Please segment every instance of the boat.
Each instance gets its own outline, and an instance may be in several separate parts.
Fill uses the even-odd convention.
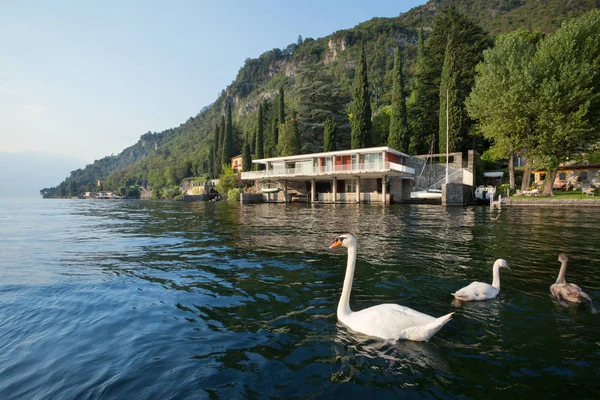
[[[496,187],[489,185],[479,185],[475,190],[475,198],[477,201],[484,202],[489,202],[491,198],[492,199],[493,199],[496,191]]]
[[[268,194],[273,193],[277,193],[282,190],[280,189],[282,188],[268,187],[264,187],[260,190],[262,190],[262,193]]]
[[[437,190],[429,189],[430,190],[419,191],[415,191],[411,192],[411,199],[440,199],[442,198],[442,194],[441,190]]]

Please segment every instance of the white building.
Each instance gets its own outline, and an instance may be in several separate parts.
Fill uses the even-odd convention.
[[[291,201],[293,197],[303,198],[311,202],[380,202],[384,203],[399,202],[410,198],[410,181],[415,175],[415,170],[405,165],[408,155],[387,147],[370,148],[327,152],[261,159],[251,161],[255,164],[262,166],[263,170],[242,172],[241,179],[258,181],[266,186],[268,182],[275,182],[276,187],[265,188],[265,193],[272,193],[275,201]]]

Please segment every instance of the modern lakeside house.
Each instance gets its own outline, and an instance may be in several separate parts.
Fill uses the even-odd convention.
[[[290,202],[294,197],[304,199],[308,202],[342,203],[363,202],[376,202],[383,203],[400,202],[410,198],[410,182],[415,176],[415,169],[405,165],[410,156],[388,147],[375,147],[370,148],[336,151],[252,160],[254,164],[260,166],[258,171],[241,172],[241,180],[255,180],[261,187],[266,201]]]

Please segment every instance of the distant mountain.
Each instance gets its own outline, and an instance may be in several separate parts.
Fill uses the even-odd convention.
[[[232,82],[213,103],[177,127],[160,132],[148,133],[141,136],[139,141],[116,156],[106,157],[72,173],[59,186],[48,189],[49,196],[63,193],[72,185],[78,189],[94,187],[98,179],[105,181],[107,187],[115,189],[136,184],[157,188],[170,186],[175,187],[181,178],[210,174],[210,150],[216,125],[222,125],[226,104],[232,104],[234,130],[233,153],[240,154],[244,138],[248,137],[252,152],[259,104],[267,109],[265,114],[272,116],[277,107],[275,100],[281,87],[285,88],[285,103],[288,111],[294,109],[297,113],[303,153],[318,151],[322,147],[324,115],[334,117],[337,127],[337,143],[339,150],[349,146],[348,106],[351,99],[355,68],[361,44],[365,45],[372,102],[374,110],[373,129],[379,143],[385,133],[385,107],[389,105],[391,98],[393,55],[396,47],[400,47],[403,52],[408,94],[412,90],[417,52],[418,29],[422,27],[426,38],[430,31],[433,20],[446,6],[453,5],[463,14],[490,33],[490,40],[496,35],[522,29],[551,32],[559,28],[562,22],[579,16],[600,6],[600,0],[432,0],[394,18],[373,18],[350,29],[340,30],[322,38],[306,38],[301,42],[291,44],[284,49],[271,49],[254,59],[247,59]]]
[[[64,154],[31,151],[15,153],[0,152],[0,197],[22,198],[31,197],[40,197],[40,188],[56,185],[74,170],[85,166],[86,162],[82,159],[65,155]]]

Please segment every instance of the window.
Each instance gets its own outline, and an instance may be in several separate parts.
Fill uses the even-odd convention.
[[[545,173],[541,173],[540,176],[540,181],[545,181],[546,177],[546,174]]]
[[[566,180],[566,174],[565,172],[561,172],[560,174],[559,172],[559,180],[563,181]]]
[[[587,171],[582,171],[579,176],[581,181],[587,180],[588,178],[588,176]]]

